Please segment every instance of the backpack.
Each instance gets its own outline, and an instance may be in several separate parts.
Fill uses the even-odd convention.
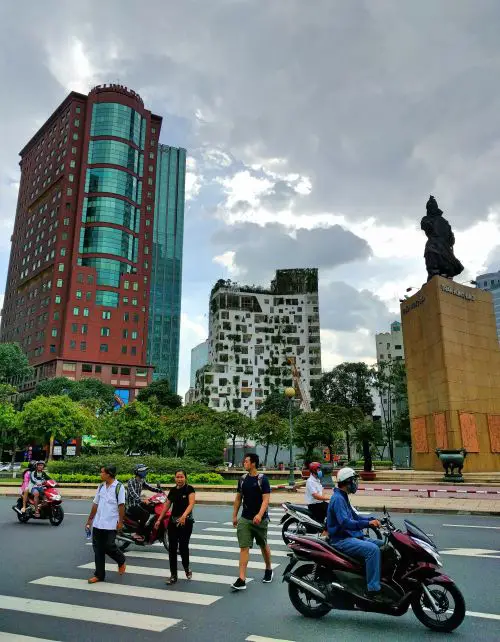
[[[258,476],[258,482],[259,488],[261,491],[262,493],[262,481],[264,477],[264,475],[263,473],[259,473]],[[241,484],[241,488],[242,488],[244,480],[246,479],[249,474],[250,473],[246,472],[241,476],[240,480]]]
[[[115,489],[116,501],[118,505],[118,500],[120,491],[123,485],[122,483],[118,481],[116,486]],[[102,482],[99,486],[98,492],[99,490],[99,493],[101,489],[105,484],[105,482]]]

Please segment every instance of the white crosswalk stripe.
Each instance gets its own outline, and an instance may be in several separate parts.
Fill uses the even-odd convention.
[[[190,555],[190,562],[195,563],[218,566],[225,566],[238,568],[239,564],[239,559],[232,559],[212,557],[208,557],[194,556]],[[145,551],[138,551],[128,552],[127,550],[127,558],[137,558],[162,560],[168,565],[168,555],[165,553],[161,553]],[[260,569],[264,570],[265,566],[264,562],[249,561],[248,568],[253,569]],[[279,565],[277,564],[272,564],[273,569]]]
[[[55,640],[50,640],[43,638],[22,635],[4,632],[0,632],[0,641],[3,642],[58,642]]]
[[[215,552],[223,552],[239,554],[240,549],[236,546],[232,547],[228,546],[223,546],[203,544],[190,544],[190,549],[195,550],[203,550]],[[274,557],[287,557],[288,553],[284,551],[279,551],[276,550],[271,552]],[[258,547],[250,550],[250,554],[259,555],[263,555]]]
[[[33,615],[50,616],[80,621],[109,624],[148,631],[161,632],[177,624],[183,620],[177,619],[109,609],[83,606],[76,604],[71,604],[4,595],[0,595],[0,609],[11,610]]]
[[[230,585],[236,579],[234,575],[225,575],[200,573],[195,570],[194,569],[192,582],[203,582],[227,585]],[[132,574],[143,575],[151,577],[160,577],[166,579],[168,574],[167,568],[158,568],[146,566],[127,565],[127,574]],[[118,572],[117,564],[106,564],[106,573],[111,572]],[[94,569],[94,563],[89,563],[87,564],[81,565],[77,568],[88,569]],[[247,578],[247,582],[251,582],[253,578]]]
[[[191,540],[200,540],[211,541],[230,542],[237,543],[237,537],[235,532],[230,536],[218,535],[194,534],[191,536]],[[282,539],[267,539],[268,543],[271,547],[275,546],[279,546],[284,547],[286,546]],[[163,546],[163,543],[158,543],[158,546]],[[190,547],[192,546],[190,543]]]
[[[264,637],[255,635],[251,635],[246,638],[246,642],[293,642],[293,641],[268,637]]]
[[[203,530],[209,531],[216,532],[225,532],[228,530],[226,529],[222,529],[218,527],[210,527]],[[282,529],[282,525],[276,524],[268,524],[268,529],[281,531]],[[224,521],[223,526],[231,526],[235,530],[232,522],[225,522]]]
[[[176,602],[208,606],[219,600],[222,596],[209,595],[187,592],[174,591],[170,589],[163,591],[158,591],[158,588],[151,588],[121,584],[114,584],[112,591],[114,595],[122,595],[130,597],[139,597],[149,599]],[[31,584],[101,593],[109,593],[109,587],[104,583],[99,583],[91,585],[85,580],[63,577],[47,576],[36,580],[32,580]]]

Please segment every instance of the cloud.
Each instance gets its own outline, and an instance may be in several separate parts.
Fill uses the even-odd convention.
[[[374,333],[386,328],[395,317],[381,299],[368,290],[358,290],[345,282],[332,282],[320,288],[320,298],[321,326],[326,329],[337,331],[352,331],[365,330]]]

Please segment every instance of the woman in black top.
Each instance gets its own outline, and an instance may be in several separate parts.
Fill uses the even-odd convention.
[[[184,470],[178,470],[175,474],[176,486],[170,490],[162,512],[157,521],[157,528],[172,505],[171,517],[168,525],[169,547],[169,563],[171,576],[166,583],[171,586],[177,582],[177,552],[181,555],[182,564],[188,580],[192,578],[192,572],[189,567],[189,542],[192,532],[194,521],[192,513],[195,502],[195,491],[193,487],[187,484],[187,476]]]

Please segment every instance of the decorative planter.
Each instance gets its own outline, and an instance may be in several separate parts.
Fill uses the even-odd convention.
[[[363,481],[372,481],[376,479],[376,475],[375,471],[363,471],[365,470],[359,472],[360,476]]]
[[[442,449],[436,449],[436,454],[442,463],[445,474],[442,481],[460,483],[465,482],[462,473],[462,469],[464,465],[464,461],[467,455],[467,451],[464,449],[455,450],[449,449],[446,450]]]

